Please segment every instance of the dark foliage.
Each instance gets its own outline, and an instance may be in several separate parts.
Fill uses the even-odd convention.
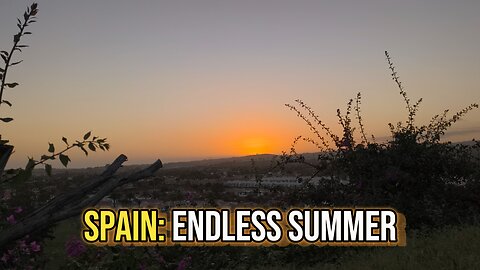
[[[335,135],[304,102],[297,100],[299,107],[286,104],[289,108],[295,111],[307,124],[316,136],[316,140],[300,137],[295,140],[290,153],[284,153],[282,159],[283,163],[300,162],[317,168],[316,174],[334,173],[338,178],[326,183],[322,183],[318,186],[311,186],[292,193],[291,204],[302,204],[338,206],[386,206],[393,207],[406,214],[408,228],[475,222],[480,212],[479,155],[480,143],[475,141],[467,145],[440,141],[449,127],[470,111],[479,107],[474,103],[448,118],[448,109],[440,115],[434,116],[428,125],[415,125],[415,118],[422,98],[412,105],[400,81],[389,54],[385,52],[393,80],[397,85],[406,105],[408,116],[406,123],[399,122],[396,126],[389,124],[391,131],[391,139],[384,143],[368,142],[360,111],[360,93],[356,96],[354,108],[358,122],[361,143],[356,143],[354,138],[355,132],[351,119],[353,99],[349,100],[345,116],[337,109],[337,115],[343,131],[342,137]],[[323,150],[316,164],[306,163],[304,158],[295,151],[295,145],[301,138],[305,141],[313,143]],[[330,142],[334,142],[335,148],[329,148]],[[324,131],[327,136],[323,137],[320,131]],[[304,115],[301,110],[307,111]]]

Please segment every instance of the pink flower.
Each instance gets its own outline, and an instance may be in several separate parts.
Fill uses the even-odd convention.
[[[11,215],[6,218],[7,222],[11,224],[15,224],[16,222],[16,220],[13,214]]]
[[[158,254],[156,254],[155,257],[158,262],[164,265],[166,264],[166,262],[163,256]]]
[[[5,263],[7,263],[9,261],[10,257],[7,253],[4,253],[2,257],[0,259],[2,261]]]
[[[41,250],[41,246],[35,241],[34,241],[30,243],[30,247],[33,252],[39,252]]]
[[[12,190],[8,189],[4,191],[3,197],[2,199],[6,201],[7,200],[11,199],[12,195],[11,197],[11,191]]]
[[[188,269],[186,268],[190,265],[191,257],[189,256],[185,257],[179,262],[179,263],[177,267],[177,270],[183,270]]]
[[[23,212],[23,211],[22,207],[17,207],[14,212],[18,214],[22,212]]]
[[[77,257],[81,255],[85,252],[87,248],[86,247],[81,240],[73,238],[71,238],[65,245],[66,252],[69,257]]]
[[[18,246],[23,250],[28,250],[28,246],[26,244],[25,240],[22,240],[18,241]]]

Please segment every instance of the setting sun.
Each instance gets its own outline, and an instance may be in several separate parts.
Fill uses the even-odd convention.
[[[480,244],[470,240],[480,238],[480,101],[479,84],[480,0],[370,1],[289,1],[267,0],[232,1],[204,0],[72,1],[0,0],[0,269],[325,269],[451,269],[480,269]]]
[[[270,153],[272,149],[271,145],[270,144],[266,139],[258,137],[250,137],[252,138],[247,138],[241,141],[241,143],[239,151],[241,154],[250,155],[259,154]]]

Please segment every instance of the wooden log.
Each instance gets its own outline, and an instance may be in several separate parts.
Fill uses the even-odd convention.
[[[36,210],[13,226],[8,227],[4,231],[0,232],[0,250],[14,241],[34,232],[46,229],[61,221],[80,214],[85,208],[94,206],[103,198],[109,194],[116,188],[128,183],[135,182],[151,176],[159,169],[163,166],[161,161],[158,160],[145,169],[135,172],[129,176],[121,178],[113,176],[127,159],[126,155],[120,155],[100,176],[90,181],[86,182],[76,189],[59,195],[54,198],[50,201]]]

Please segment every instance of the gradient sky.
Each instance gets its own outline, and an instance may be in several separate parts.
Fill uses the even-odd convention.
[[[110,152],[83,157],[81,153],[72,154],[72,167],[102,166],[122,152],[128,156],[131,164],[146,163],[158,158],[167,161],[243,155],[266,152],[277,153],[287,149],[295,135],[309,135],[305,125],[283,105],[299,98],[309,103],[325,121],[337,130],[335,112],[360,90],[363,95],[363,116],[368,133],[380,137],[388,135],[387,123],[406,120],[406,112],[387,68],[384,51],[390,51],[406,89],[412,99],[425,98],[418,118],[421,123],[447,108],[458,110],[471,103],[480,101],[479,81],[480,69],[480,1],[297,1],[264,0],[218,1],[195,0],[189,1],[45,0],[39,2],[38,21],[28,29],[34,33],[24,41],[31,46],[20,57],[25,61],[9,73],[10,80],[18,81],[21,85],[6,93],[4,97],[15,105],[11,108],[1,106],[2,117],[12,116],[16,121],[1,125],[1,134],[17,148],[8,166],[24,166],[28,155],[38,157],[47,150],[48,142],[61,143],[61,137],[79,138],[87,131],[109,138],[112,148]],[[20,0],[0,0],[0,49],[10,48],[17,18],[31,2]],[[480,136],[480,111],[474,111],[453,128],[448,139],[465,140]]]

